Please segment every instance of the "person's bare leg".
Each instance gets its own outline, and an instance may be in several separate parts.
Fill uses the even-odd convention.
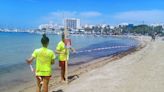
[[[61,67],[61,83],[63,80],[63,71]]]
[[[66,80],[66,75],[65,72],[66,74],[65,69],[65,65],[64,63],[63,72],[63,78],[65,82]]]
[[[43,77],[43,92],[48,92],[48,86],[50,77]]]
[[[66,66],[62,65],[61,70],[61,80],[64,81],[65,81],[65,67]]]
[[[36,88],[36,92],[41,92],[41,88],[42,84],[41,86],[41,81],[38,76],[37,78],[36,76],[37,83]]]

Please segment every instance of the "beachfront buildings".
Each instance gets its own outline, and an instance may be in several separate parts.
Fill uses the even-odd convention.
[[[50,22],[51,23],[43,24],[39,25],[38,28],[38,29],[43,30],[57,30],[65,27],[62,25],[57,24]]]
[[[64,20],[64,26],[68,29],[76,30],[80,29],[80,19],[72,18],[68,18]]]

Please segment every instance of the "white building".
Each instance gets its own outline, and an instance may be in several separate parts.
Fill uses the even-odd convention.
[[[92,25],[86,24],[82,27],[85,28],[91,28],[95,26],[96,25]]]
[[[39,27],[37,28],[41,29],[45,28],[46,29],[59,29],[61,27],[57,24],[50,23],[48,24],[43,24],[39,25]]]
[[[66,28],[73,29],[80,29],[80,19],[72,18],[68,18],[64,20],[64,25]]]

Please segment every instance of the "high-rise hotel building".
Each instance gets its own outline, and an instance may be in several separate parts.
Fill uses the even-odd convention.
[[[76,30],[80,28],[80,19],[72,18],[68,18],[64,20],[64,26],[69,29],[76,29]]]

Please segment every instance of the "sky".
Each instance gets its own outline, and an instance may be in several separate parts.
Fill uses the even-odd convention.
[[[52,22],[58,24],[62,24],[64,18],[78,18],[82,21],[81,22],[82,25],[87,24],[106,24],[115,25],[123,23],[141,24],[142,23],[150,24],[159,23],[164,23],[164,0],[0,0],[0,27],[8,26],[13,27],[36,27],[41,24],[48,23]]]

